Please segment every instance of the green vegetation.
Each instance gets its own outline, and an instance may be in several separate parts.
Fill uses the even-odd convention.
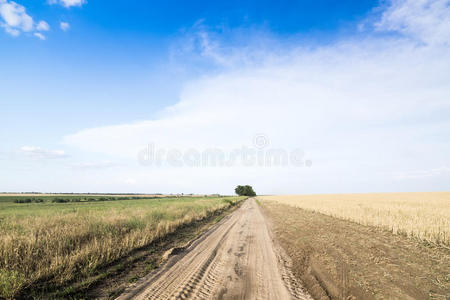
[[[25,203],[14,203],[15,199],[0,202],[0,275],[0,298],[16,298],[44,282],[46,286],[56,285],[60,286],[93,274],[101,267],[128,255],[134,250],[145,246],[158,239],[162,238],[183,226],[205,218],[218,211],[234,205],[246,197],[185,197],[117,200],[111,201],[64,201],[60,203],[56,199],[74,199],[76,198],[53,196],[42,196]],[[42,202],[34,200],[42,198]]]
[[[57,194],[49,196],[45,195],[41,196],[34,196],[36,195],[29,196],[25,194],[22,196],[4,196],[0,194],[0,202],[29,203],[36,202],[34,203],[51,202],[59,203],[76,202],[83,202],[106,201],[128,200],[147,199],[154,199],[161,198],[161,196],[151,196],[153,197],[145,196],[125,196],[103,195],[93,195],[89,194],[81,195],[65,195],[67,194],[59,195]]]
[[[235,188],[235,193],[240,196],[247,196],[252,197],[256,196],[256,194],[251,186],[247,185],[243,186],[239,185]]]

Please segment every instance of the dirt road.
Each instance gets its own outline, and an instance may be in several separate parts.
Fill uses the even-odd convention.
[[[118,299],[313,299],[303,289],[286,266],[290,262],[276,248],[273,243],[265,220],[255,200],[250,198],[237,210],[225,218],[204,235],[195,241],[185,249],[174,251],[179,253],[170,257],[166,264],[123,293]]]

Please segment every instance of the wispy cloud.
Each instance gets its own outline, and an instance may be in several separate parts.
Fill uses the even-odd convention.
[[[40,147],[30,146],[24,146],[20,148],[21,153],[22,153],[28,157],[36,159],[55,159],[66,158],[69,156],[62,150],[50,150],[44,149]]]
[[[443,175],[450,174],[450,168],[445,166],[441,167],[427,170],[419,170],[404,172],[399,172],[395,173],[394,178],[398,180],[416,179],[420,179],[434,177]]]
[[[21,31],[17,29],[12,28],[8,26],[6,26],[3,24],[2,23],[2,27],[4,27],[6,33],[10,34],[12,36],[16,37],[20,35]]]
[[[79,7],[88,2],[85,0],[49,0],[48,3],[51,4],[59,4],[67,8],[73,7],[75,6],[79,6]]]
[[[41,21],[37,24],[36,29],[39,31],[46,31],[50,30],[50,27],[48,23],[44,21]]]
[[[70,29],[70,24],[66,22],[60,22],[60,26],[61,30],[66,31]]]
[[[71,167],[75,169],[86,170],[98,170],[111,168],[117,166],[118,166],[118,164],[110,161],[102,161],[98,162],[85,162],[72,164]]]
[[[385,30],[397,32],[428,44],[443,43],[448,44],[450,40],[450,6],[448,0],[389,0],[390,5],[383,13],[380,20],[374,26],[379,30],[385,31]]]
[[[34,36],[40,39],[41,40],[46,40],[46,38],[43,34],[39,32],[35,32],[34,35]]]

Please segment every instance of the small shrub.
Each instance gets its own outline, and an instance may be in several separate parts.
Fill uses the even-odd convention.
[[[233,200],[229,199],[224,199],[224,202],[229,204],[230,206],[234,205],[234,204]]]
[[[31,203],[32,201],[32,199],[27,198],[25,199],[17,199],[13,201],[16,203]]]
[[[11,299],[15,298],[14,297],[20,290],[23,286],[25,282],[25,278],[19,272],[15,271],[11,271],[4,269],[0,269],[0,298]]]
[[[60,198],[55,198],[51,200],[53,201],[51,202],[56,203],[66,203],[70,201],[68,199]]]

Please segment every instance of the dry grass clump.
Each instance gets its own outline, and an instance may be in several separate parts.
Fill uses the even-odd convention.
[[[99,267],[126,255],[134,249],[147,245],[153,241],[175,231],[178,227],[203,218],[218,210],[228,206],[238,198],[203,198],[179,198],[175,199],[130,200],[98,203],[30,204],[5,204],[0,207],[0,282],[0,297],[12,298],[25,288],[39,281],[44,281],[49,284],[61,284],[92,273]]]
[[[384,193],[362,194],[339,194],[305,195],[265,196],[260,198],[264,200],[273,200],[277,202],[321,213],[335,217],[353,221],[361,224],[381,227],[391,231],[396,234],[401,234],[444,246],[450,246],[450,192],[430,192],[428,193]]]

